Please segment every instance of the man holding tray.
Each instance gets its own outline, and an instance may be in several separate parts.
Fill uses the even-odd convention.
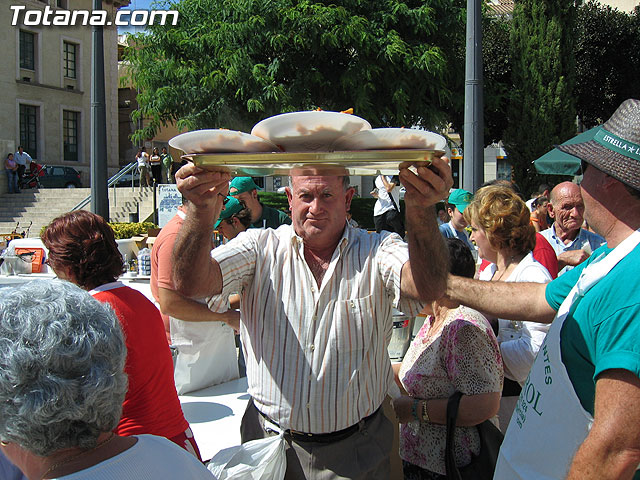
[[[425,303],[439,297],[445,289],[448,260],[444,242],[437,227],[434,205],[445,198],[452,184],[451,171],[445,158],[434,158],[430,169],[422,162],[417,169],[402,169],[399,176],[406,189],[405,201],[408,222],[407,245],[396,233],[371,234],[348,226],[345,219],[354,193],[347,176],[293,176],[287,194],[294,224],[272,229],[250,229],[211,252],[209,236],[227,193],[229,176],[221,172],[205,171],[189,163],[176,174],[178,189],[192,202],[174,249],[174,282],[181,293],[193,297],[210,297],[210,306],[233,292],[241,292],[241,333],[246,355],[250,401],[242,421],[242,441],[261,438],[283,429],[287,443],[287,479],[389,479],[393,427],[380,408],[393,378],[386,347],[392,330],[392,306],[414,316]]]

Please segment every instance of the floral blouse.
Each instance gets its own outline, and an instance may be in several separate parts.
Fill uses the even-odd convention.
[[[428,317],[406,353],[399,374],[400,381],[409,395],[422,399],[447,398],[457,390],[466,395],[501,392],[503,380],[503,364],[497,340],[487,320],[479,312],[463,306],[449,312],[439,331],[429,332],[434,317]],[[442,475],[446,474],[445,463],[446,425],[413,421],[400,426],[400,456],[404,460],[425,469]],[[460,466],[466,466],[471,460],[472,453],[477,455],[481,447],[476,427],[457,427],[455,433],[455,451],[456,463]]]

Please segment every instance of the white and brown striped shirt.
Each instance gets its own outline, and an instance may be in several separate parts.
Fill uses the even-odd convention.
[[[224,280],[222,294],[209,300],[210,309],[220,308],[220,303],[232,293],[241,292],[242,340],[245,348],[249,391],[257,408],[284,428],[311,433],[327,433],[347,428],[375,411],[381,404],[393,379],[387,348],[392,329],[392,306],[414,317],[422,307],[420,303],[400,296],[401,268],[408,259],[408,246],[395,234],[370,234],[363,230],[346,227],[319,288],[304,258],[303,243],[291,226],[284,225],[275,230],[248,230],[223,246],[212,250],[212,256],[220,265]]]

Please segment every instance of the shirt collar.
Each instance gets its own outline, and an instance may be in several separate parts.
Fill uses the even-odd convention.
[[[355,238],[355,229],[348,224],[345,219],[345,227],[340,240],[337,244],[341,254],[344,251],[348,244],[353,242]],[[294,225],[290,225],[291,231],[290,235],[292,235],[290,239],[292,247],[294,247],[298,253],[301,253],[301,249],[303,246],[303,239],[298,235],[297,235],[293,226]]]

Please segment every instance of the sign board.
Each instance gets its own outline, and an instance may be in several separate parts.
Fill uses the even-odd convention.
[[[165,226],[168,222],[177,212],[179,206],[182,205],[182,197],[175,184],[159,184],[158,187],[158,226],[161,228]]]

